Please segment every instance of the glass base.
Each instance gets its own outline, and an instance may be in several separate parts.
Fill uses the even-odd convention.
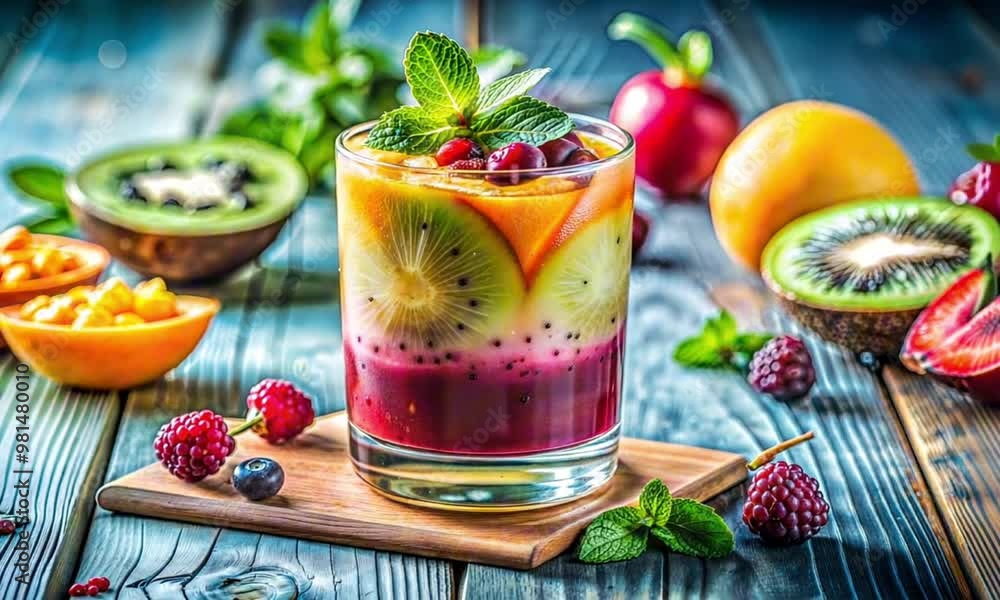
[[[532,509],[568,502],[598,490],[608,483],[616,470],[619,430],[617,426],[598,437],[578,445],[539,453],[505,456],[478,456],[438,453],[403,447],[371,436],[351,424],[350,429],[350,448],[353,465],[358,475],[378,491],[397,501],[449,510],[492,511],[512,511]]]

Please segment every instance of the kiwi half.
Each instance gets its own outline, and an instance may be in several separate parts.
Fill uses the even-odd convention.
[[[990,214],[972,206],[958,206],[939,198],[886,198],[847,204],[812,213],[789,224],[771,239],[762,256],[762,274],[769,288],[776,294],[790,314],[825,338],[856,352],[868,351],[882,355],[896,355],[909,328],[921,310],[971,268],[977,267],[1000,252],[1000,226]]]
[[[515,256],[507,243],[481,215],[446,195],[430,192],[399,198],[385,205],[378,233],[374,235],[356,235],[345,261],[345,299],[351,325],[371,343],[392,351],[398,350],[418,358],[448,351],[474,348],[507,331],[524,296],[524,282]]]
[[[628,278],[631,259],[631,207],[613,212],[585,226],[543,262],[532,286],[529,298],[528,321],[522,326],[527,334],[538,337],[543,336],[570,341],[574,345],[584,345],[609,338],[622,327],[627,308],[628,296]]]

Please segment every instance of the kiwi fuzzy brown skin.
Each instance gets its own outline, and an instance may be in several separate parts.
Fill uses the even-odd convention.
[[[835,343],[855,353],[870,352],[882,358],[896,358],[909,329],[924,307],[909,310],[887,311],[841,311],[811,306],[788,297],[764,271],[763,278],[767,286],[778,299],[783,309],[798,321],[828,341]]]
[[[224,234],[183,236],[141,232],[109,222],[86,210],[75,202],[70,202],[71,211],[81,230],[87,239],[106,248],[115,258],[134,270],[146,276],[158,276],[173,282],[183,283],[222,278],[258,257],[277,237],[288,217],[255,229]]]

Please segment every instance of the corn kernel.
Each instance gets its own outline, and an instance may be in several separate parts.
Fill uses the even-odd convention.
[[[113,314],[120,314],[126,312],[131,312],[133,307],[133,293],[121,279],[117,278],[111,278],[97,286],[95,290],[89,294],[89,303],[93,306],[99,306],[107,310]]]
[[[38,248],[31,260],[32,271],[39,278],[49,277],[63,272],[63,258],[60,252],[51,248]]]
[[[114,324],[114,316],[106,310],[97,306],[88,306],[80,309],[79,313],[72,322],[73,329],[81,329],[89,327],[99,327],[110,326]]]
[[[117,315],[114,316],[114,325],[119,326],[135,325],[145,323],[145,320],[137,314],[130,312]]]
[[[30,263],[33,258],[34,254],[32,251],[22,250],[11,250],[0,253],[0,269],[5,269],[17,263]]]
[[[36,311],[33,316],[33,321],[41,323],[63,325],[67,325],[73,322],[76,317],[73,308],[54,302]]]
[[[46,295],[39,295],[23,304],[20,309],[20,318],[30,321],[38,310],[47,306],[51,303],[51,297]]]
[[[167,291],[167,286],[162,278],[157,277],[152,279],[141,282],[135,286],[134,291],[136,295],[148,295],[157,292]]]
[[[24,226],[14,226],[0,233],[0,250],[4,251],[9,250],[22,249],[28,247],[32,240],[32,235]]]
[[[31,277],[31,270],[27,263],[16,263],[3,270],[2,276],[0,276],[0,284],[8,286],[13,286],[19,283],[29,280]]]
[[[95,290],[95,286],[77,286],[71,289],[64,294],[63,295],[72,299],[74,304],[78,305],[89,302],[90,295]]]
[[[135,300],[135,308],[134,312],[147,321],[157,321],[173,317],[177,315],[176,296],[172,292],[164,291],[160,291],[149,294],[136,295]]]

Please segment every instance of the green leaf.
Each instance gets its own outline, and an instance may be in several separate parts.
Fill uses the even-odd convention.
[[[432,154],[445,142],[468,132],[466,128],[450,125],[422,107],[405,106],[385,113],[369,134],[367,141],[368,146],[375,149],[415,154]]]
[[[540,100],[526,96],[519,96],[507,101],[498,108],[488,113],[474,115],[470,124],[474,136],[480,144],[488,148],[497,148],[515,142],[525,142],[536,146],[566,134],[575,127],[569,116],[559,109]]]
[[[719,558],[727,555],[734,549],[734,537],[732,532],[720,516],[710,507],[690,499],[675,499],[672,504],[671,513],[665,525],[652,527],[652,534],[659,539],[672,551],[701,558]]]
[[[732,350],[736,352],[742,352],[751,354],[755,353],[759,350],[769,341],[774,337],[768,333],[752,332],[754,333],[739,333],[733,340],[731,346]]]
[[[48,163],[23,163],[9,167],[7,174],[9,179],[19,192],[29,199],[37,201],[65,211],[67,206],[67,198],[65,190],[65,172],[61,169]]]
[[[724,368],[728,366],[726,359],[722,354],[720,346],[713,341],[698,335],[681,341],[674,351],[673,358],[680,365],[691,368]]]
[[[404,59],[404,69],[414,97],[427,111],[451,115],[465,115],[476,100],[480,87],[479,77],[470,55],[456,42],[443,35],[431,32],[421,32],[414,35],[406,51]]]
[[[353,22],[356,17],[361,3],[360,0],[328,0],[330,19],[330,25],[338,31],[342,32],[347,30]]]
[[[523,66],[527,60],[524,54],[516,50],[500,46],[486,45],[475,49],[471,54],[473,62],[478,71],[482,85],[487,85],[509,74],[516,68]]]
[[[297,31],[283,24],[273,24],[264,32],[264,45],[272,56],[280,60],[289,66],[301,71],[308,72],[312,70],[306,59],[303,40]]]
[[[703,330],[703,335],[710,336],[713,341],[719,345],[724,346],[731,345],[738,333],[738,326],[733,316],[727,311],[723,310],[715,317],[707,320]]]
[[[67,213],[63,213],[37,220],[25,225],[32,233],[44,234],[61,235],[73,230],[76,225],[72,218]]]
[[[979,161],[988,162],[995,162],[1000,161],[1000,150],[993,146],[986,144],[978,143],[968,144],[967,149],[968,153],[974,158]]]
[[[639,500],[640,509],[644,510],[650,523],[654,526],[661,526],[666,523],[671,513],[672,499],[668,487],[658,479],[654,479],[647,483],[642,490]]]
[[[480,94],[475,109],[476,113],[485,113],[497,108],[505,102],[517,96],[524,95],[540,82],[551,70],[547,68],[533,69],[509,76],[494,82],[485,87]]]
[[[289,124],[289,117],[273,110],[265,103],[258,103],[237,110],[227,117],[220,128],[220,133],[256,139],[277,146],[282,146],[282,133]]]
[[[630,559],[641,555],[647,546],[648,530],[641,522],[642,516],[638,508],[625,506],[607,511],[598,516],[586,529],[580,544],[578,555],[580,560],[590,563],[603,563]]]
[[[306,16],[302,37],[302,55],[304,62],[315,71],[331,63],[336,54],[335,44],[338,32],[331,25],[331,19],[330,8],[326,2],[321,1],[316,3]]]
[[[713,49],[710,37],[703,31],[691,30],[682,35],[678,43],[678,49],[684,64],[685,73],[694,80],[699,80],[710,70],[713,60]]]

